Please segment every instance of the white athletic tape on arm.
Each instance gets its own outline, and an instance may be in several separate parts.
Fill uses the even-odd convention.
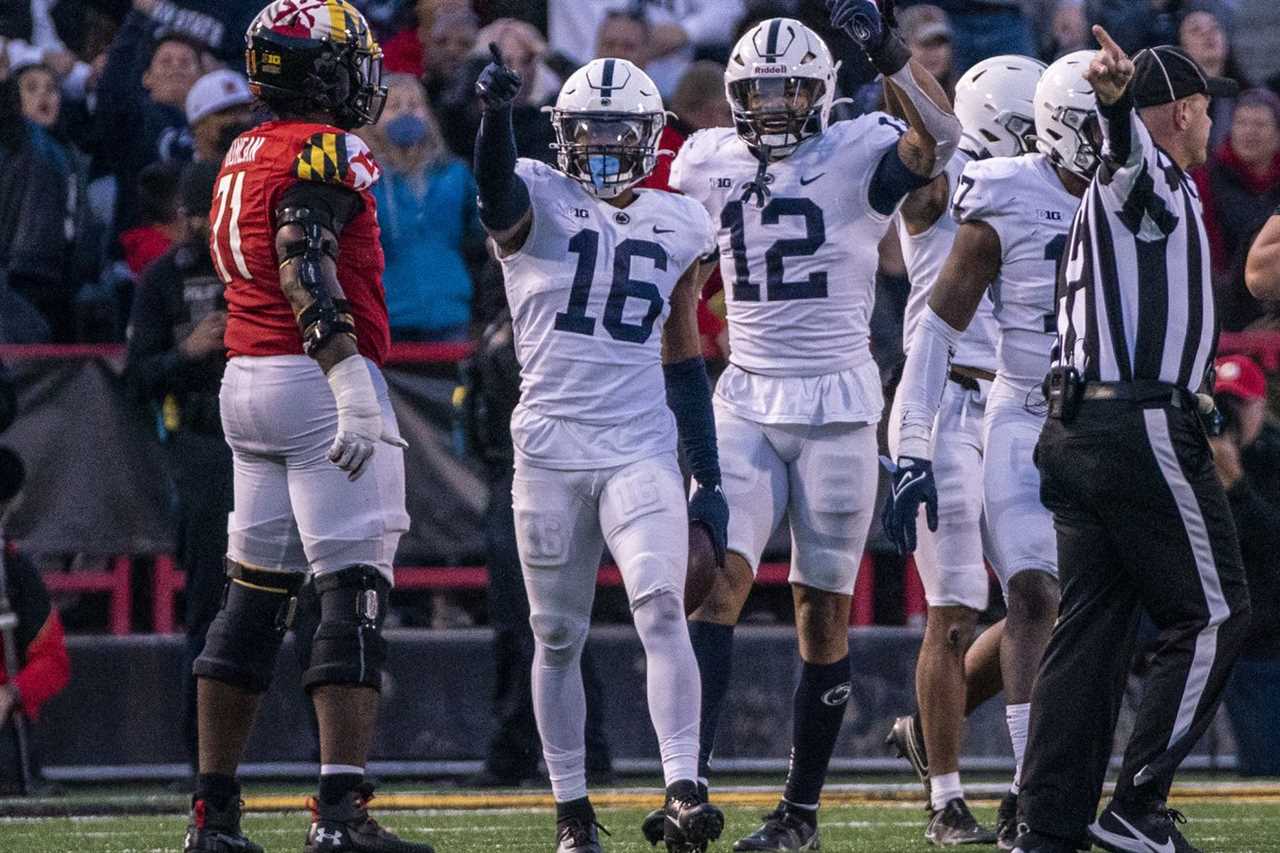
[[[912,71],[913,63],[909,63],[889,77],[908,98],[920,115],[925,131],[935,140],[935,159],[931,177],[935,177],[943,172],[959,144],[962,132],[959,120],[951,113],[941,108],[925,93],[916,80]]]

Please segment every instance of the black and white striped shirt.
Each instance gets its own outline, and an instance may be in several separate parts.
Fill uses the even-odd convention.
[[[1079,207],[1068,240],[1068,254],[1058,273],[1058,348],[1054,360],[1076,367],[1087,381],[1155,380],[1176,384],[1195,394],[1212,363],[1218,339],[1210,270],[1210,256],[1201,203],[1192,180],[1153,139],[1126,99],[1111,107],[1098,107],[1104,138],[1101,164]]]

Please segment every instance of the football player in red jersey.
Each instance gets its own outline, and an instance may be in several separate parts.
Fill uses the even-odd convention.
[[[292,620],[296,592],[311,570],[322,614],[303,682],[315,705],[320,730],[321,776],[305,853],[431,853],[430,845],[400,841],[368,816],[364,766],[374,731],[386,642],[380,634],[392,580],[391,562],[408,519],[405,509],[403,446],[379,368],[390,341],[381,275],[384,267],[372,187],[380,173],[363,142],[348,131],[377,120],[387,92],[381,84],[381,53],[362,15],[346,0],[275,0],[258,15],[247,32],[247,71],[255,96],[277,117],[235,139],[218,175],[210,220],[212,257],[226,288],[228,362],[220,395],[224,432],[233,452],[235,505],[229,520],[228,583],[223,604],[193,669],[198,679],[199,771],[185,853],[262,853],[241,831],[238,766],[261,694],[269,685],[279,645]]]

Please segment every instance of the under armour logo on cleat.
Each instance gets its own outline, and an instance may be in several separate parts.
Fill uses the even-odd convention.
[[[337,845],[343,842],[344,836],[341,830],[331,830],[320,828],[315,832],[315,841],[319,843],[327,843]]]

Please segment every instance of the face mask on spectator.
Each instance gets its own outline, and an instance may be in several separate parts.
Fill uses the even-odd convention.
[[[427,133],[427,125],[421,117],[412,113],[405,113],[387,122],[384,128],[386,138],[393,145],[403,148],[410,148],[422,142]]]

